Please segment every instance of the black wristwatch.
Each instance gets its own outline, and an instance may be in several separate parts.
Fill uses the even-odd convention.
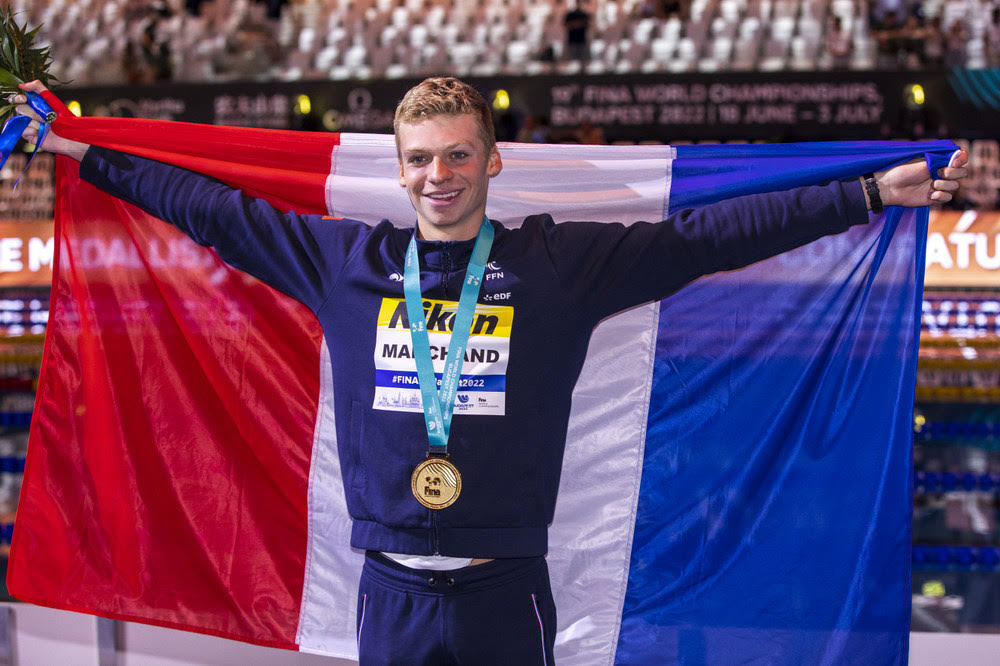
[[[868,197],[871,207],[871,211],[876,214],[882,213],[884,209],[880,194],[878,184],[873,173],[868,173],[863,176],[864,187]]]

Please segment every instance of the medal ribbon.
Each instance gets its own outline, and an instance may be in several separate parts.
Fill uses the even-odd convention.
[[[411,342],[418,378],[431,454],[446,454],[455,399],[480,287],[494,237],[494,229],[484,215],[466,272],[455,318],[439,391],[434,371],[420,285],[420,274],[415,231],[407,250],[404,272],[404,292],[411,335]]]

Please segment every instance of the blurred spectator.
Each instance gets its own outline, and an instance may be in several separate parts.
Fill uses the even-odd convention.
[[[849,30],[845,29],[843,21],[840,16],[834,16],[832,25],[827,35],[826,44],[827,49],[831,56],[832,60],[832,65],[834,69],[845,69],[849,68],[853,44],[853,39]]]
[[[892,69],[898,66],[903,48],[903,37],[902,26],[899,21],[899,15],[894,9],[886,12],[882,20],[876,24],[872,32],[878,43],[878,65],[883,68]]]
[[[234,34],[226,38],[224,50],[215,54],[212,60],[212,65],[217,78],[225,80],[261,80],[267,77],[270,69],[276,60],[278,49],[270,30],[263,26],[250,24],[239,28]]]
[[[948,29],[946,37],[945,67],[960,67],[964,66],[966,59],[966,44],[969,36],[965,28],[964,23],[960,20],[955,20]]]
[[[660,12],[659,16],[662,18],[669,18],[676,17],[686,21],[688,17],[687,9],[690,7],[690,0],[662,0],[660,3]]]
[[[132,37],[127,38],[121,59],[123,76],[127,84],[140,85],[172,80],[173,76],[173,60],[168,40],[161,33],[160,27],[164,21],[169,20],[171,15],[169,8],[161,4],[137,3],[126,7],[125,18],[133,23],[139,34],[132,30]]]
[[[590,25],[591,17],[584,7],[585,0],[577,0],[573,9],[567,12],[564,18],[564,24],[566,31],[566,57],[571,60],[584,61],[589,58],[588,30]]]
[[[548,119],[544,116],[536,117],[531,115],[527,115],[523,125],[517,134],[516,141],[524,143],[546,143],[549,141],[551,130],[548,125]]]
[[[906,20],[901,30],[900,37],[902,51],[900,61],[907,69],[918,69],[922,67],[924,59],[924,43],[925,31],[918,16],[910,15]]]
[[[931,67],[940,67],[944,64],[945,44],[945,35],[941,27],[941,21],[940,16],[934,16],[928,22],[924,31],[923,42],[923,53],[925,65]]]
[[[635,5],[634,16],[639,19],[648,18],[657,18],[660,14],[660,9],[667,3],[656,0],[641,0]]]
[[[280,18],[282,7],[288,3],[288,0],[258,0],[267,6],[267,17],[273,20],[277,20]]]
[[[125,83],[129,85],[140,85],[148,83],[151,79],[149,73],[141,56],[141,47],[133,39],[128,39],[122,57],[122,66]]]
[[[148,77],[150,81],[168,81],[172,79],[173,68],[169,45],[166,41],[157,39],[156,23],[150,23],[143,32],[141,46],[141,53],[145,66],[149,73]]]
[[[1000,7],[994,7],[991,13],[991,18],[986,26],[985,35],[988,63],[991,67],[1000,67]]]
[[[640,0],[633,6],[632,17],[636,19],[654,18],[665,19],[676,17],[686,20],[686,9],[690,4],[690,0]]]
[[[576,135],[578,143],[582,144],[599,145],[607,143],[604,135],[603,128],[594,125],[588,121],[581,122],[576,131]]]

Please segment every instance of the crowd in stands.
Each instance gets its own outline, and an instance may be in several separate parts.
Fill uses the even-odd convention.
[[[939,12],[929,16],[921,5],[913,6],[908,14],[894,8],[886,10],[881,18],[872,22],[872,33],[878,45],[877,67],[884,69],[899,67],[914,69],[929,67],[970,67],[997,66],[1000,62],[1000,8],[986,3],[977,3],[975,12],[962,12],[950,3],[945,3]]]
[[[1000,65],[1000,2],[994,0],[632,0],[8,0],[11,7],[33,25],[43,25],[41,35],[51,44],[55,75],[81,85],[144,83],[166,80],[195,81],[329,79],[418,76],[441,73],[471,75],[562,73],[665,72],[739,70],[921,68],[942,66],[975,68]]]

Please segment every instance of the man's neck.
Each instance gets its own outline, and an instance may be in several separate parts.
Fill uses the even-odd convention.
[[[481,218],[473,227],[472,223],[443,228],[424,223],[417,222],[417,237],[421,240],[437,242],[455,242],[473,240],[477,237],[481,223]]]

